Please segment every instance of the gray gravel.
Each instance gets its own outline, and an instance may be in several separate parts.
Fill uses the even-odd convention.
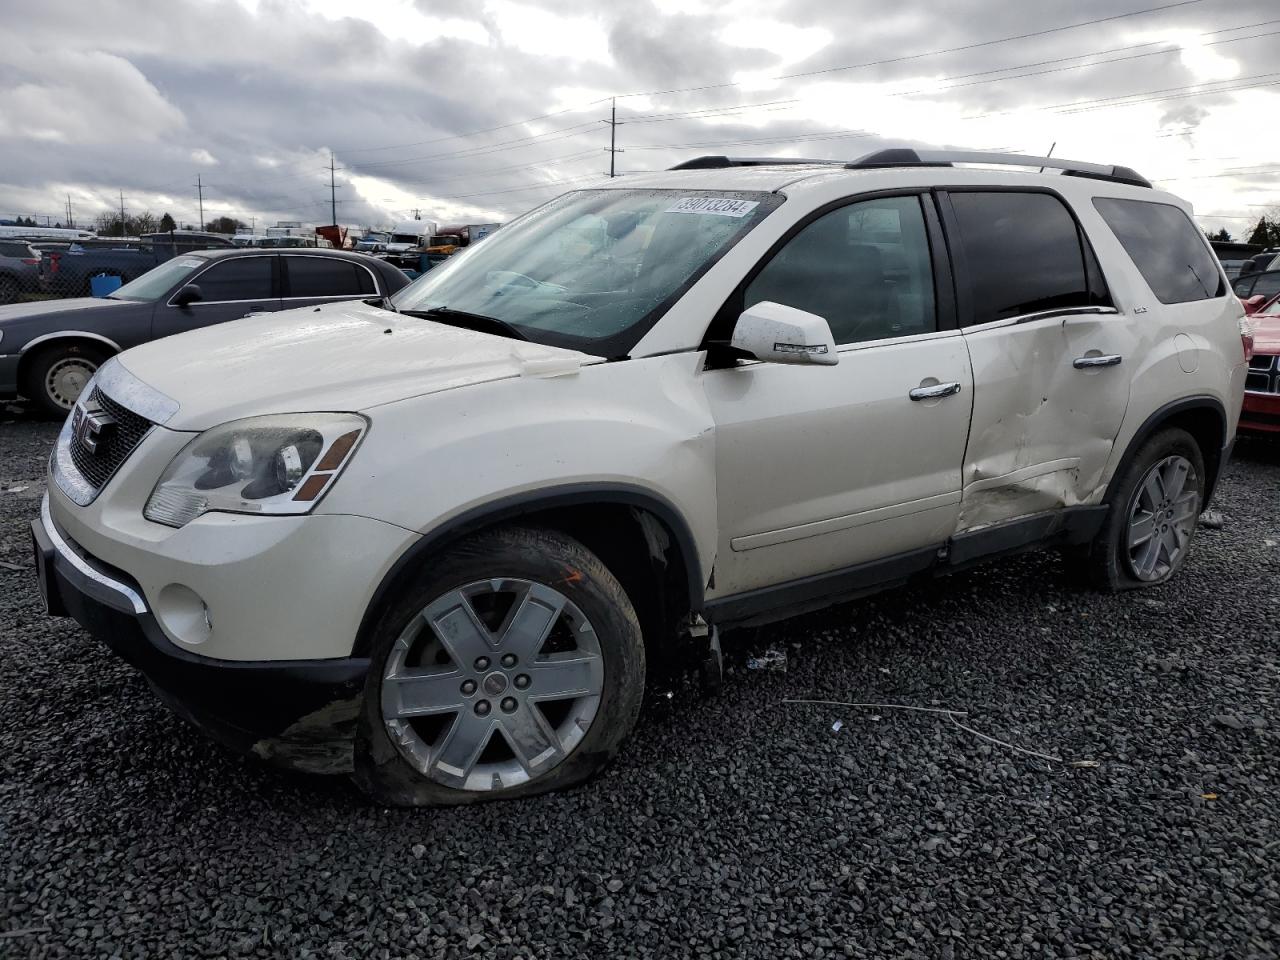
[[[369,807],[344,780],[291,775],[228,754],[161,708],[142,681],[72,624],[40,615],[28,555],[27,522],[37,509],[44,461],[56,428],[0,408],[0,883],[0,956],[579,957],[1259,957],[1280,955],[1280,710],[1280,450],[1243,446],[1220,489],[1221,530],[1201,529],[1189,565],[1173,585],[1137,596],[1107,597],[1069,587],[1054,555],[1025,556],[731,639],[732,668],[722,696],[706,701],[689,685],[651,692],[636,735],[604,776],[571,794],[451,811],[410,812]],[[986,742],[936,714],[781,704],[783,698],[817,698],[967,709],[966,725],[1015,745],[1096,767],[1052,763]],[[745,671],[745,657],[774,646],[788,651],[787,672]]]

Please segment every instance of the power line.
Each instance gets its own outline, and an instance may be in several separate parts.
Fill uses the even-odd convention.
[[[959,46],[931,50],[909,55],[835,66],[818,70],[776,76],[765,79],[780,81],[913,61],[946,54],[966,51],[1080,28],[1199,4],[1206,0],[1177,0],[1173,2],[1108,16],[1080,21],[1021,34],[1006,36]],[[344,154],[376,152],[414,146],[421,146],[478,136],[551,118],[584,111],[603,102],[609,98],[602,98],[583,104],[497,125],[429,139],[396,144],[339,148]],[[736,87],[741,85],[741,80],[690,87],[636,92],[617,95],[617,99],[647,97]]]
[[[1175,2],[1128,12],[990,40],[914,54],[770,77],[763,79],[775,81],[798,79],[863,68],[907,62],[934,56],[977,49],[1013,41],[1029,39],[1074,29],[1197,4],[1206,0],[1178,0]],[[619,95],[619,98],[658,96],[740,86],[742,81],[720,83]]]

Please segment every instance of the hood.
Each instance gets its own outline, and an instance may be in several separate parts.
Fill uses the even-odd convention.
[[[30,342],[44,335],[69,330],[81,331],[102,336],[114,344],[120,311],[142,307],[149,314],[154,304],[87,297],[16,304],[0,306],[0,335],[4,339],[0,352],[12,354],[19,352]]]
[[[89,297],[58,299],[39,302],[20,303],[0,306],[0,325],[15,321],[61,313],[78,313],[88,310],[103,310],[129,305],[137,305],[136,301],[128,301]]]
[[[1254,314],[1250,321],[1254,328],[1254,349],[1256,354],[1280,355],[1280,315],[1268,314]]]
[[[319,411],[357,411],[407,398],[508,377],[560,375],[603,360],[576,351],[528,343],[397,314],[356,301],[250,317],[155,341],[122,353],[119,360],[131,374],[177,402],[180,410],[164,425],[176,430],[201,430],[241,417],[275,413]]]

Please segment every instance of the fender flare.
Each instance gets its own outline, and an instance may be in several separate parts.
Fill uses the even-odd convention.
[[[1224,405],[1216,398],[1205,394],[1180,399],[1164,404],[1149,416],[1134,434],[1120,459],[1108,485],[1102,502],[1108,504],[1112,502],[1121,477],[1139,448],[1173,416],[1191,410],[1210,409],[1217,415],[1223,438],[1223,446],[1220,450],[1203,451],[1207,467],[1211,457],[1213,463],[1211,476],[1206,478],[1205,492],[1202,503],[1208,506],[1232,441],[1227,435],[1227,417]]]
[[[382,578],[367,604],[354,640],[353,655],[366,655],[372,643],[371,634],[377,619],[393,589],[408,569],[448,544],[486,527],[550,509],[596,504],[605,504],[635,507],[655,515],[669,530],[686,569],[690,609],[694,612],[702,610],[704,598],[701,564],[692,530],[682,513],[666,498],[644,487],[618,483],[572,483],[501,497],[472,508],[431,529],[406,549]]]

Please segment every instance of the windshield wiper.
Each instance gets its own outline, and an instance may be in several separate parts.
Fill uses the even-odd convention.
[[[399,310],[402,315],[434,320],[453,326],[525,341],[529,341],[529,337],[512,324],[498,318],[451,309],[445,305],[424,310]]]

